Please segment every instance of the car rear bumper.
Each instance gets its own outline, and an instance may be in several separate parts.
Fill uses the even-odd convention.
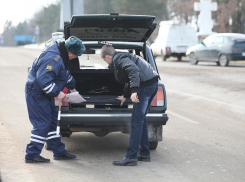
[[[76,125],[89,126],[111,126],[109,127],[118,126],[130,126],[131,116],[131,114],[126,113],[124,114],[61,114],[60,122],[60,126]],[[165,125],[168,120],[168,115],[165,113],[148,113],[146,117],[149,124],[156,125]]]
[[[228,59],[234,61],[245,60],[245,56],[242,56],[242,53],[236,53],[238,54],[233,53],[235,54],[227,54]]]

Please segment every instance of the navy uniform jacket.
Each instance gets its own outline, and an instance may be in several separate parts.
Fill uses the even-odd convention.
[[[75,89],[75,83],[76,83],[74,79],[70,73],[70,70],[66,70],[65,66],[62,59],[61,54],[58,48],[58,43],[56,43],[48,47],[43,50],[43,51],[34,61],[30,71],[27,78],[25,91],[35,92],[35,94],[47,94],[47,96],[51,97],[55,97],[59,95],[60,91],[62,91],[65,86],[71,90]]]

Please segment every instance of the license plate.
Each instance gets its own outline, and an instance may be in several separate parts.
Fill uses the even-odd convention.
[[[245,56],[245,52],[244,53],[243,51],[242,56]]]
[[[187,48],[187,46],[177,46],[177,52],[186,52]]]

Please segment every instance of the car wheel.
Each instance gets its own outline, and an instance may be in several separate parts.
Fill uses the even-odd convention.
[[[182,56],[179,55],[178,57],[177,55],[178,61],[181,61]]]
[[[195,53],[191,53],[188,57],[188,59],[190,63],[190,64],[195,65],[199,62],[197,61]]]
[[[163,56],[163,61],[166,61],[167,57],[165,56]]]
[[[229,62],[228,58],[224,55],[220,55],[219,60],[219,64],[222,66],[226,66],[230,63]]]
[[[158,144],[158,142],[149,142],[149,149],[151,150],[155,150],[157,148]]]
[[[166,61],[167,57],[163,54],[163,51],[161,51],[162,60],[165,61]]]

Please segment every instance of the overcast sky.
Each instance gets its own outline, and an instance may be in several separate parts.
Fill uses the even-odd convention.
[[[21,22],[24,22],[25,19],[29,19],[33,18],[34,14],[40,10],[41,8],[46,7],[51,4],[61,0],[0,0],[0,35],[3,31],[3,28],[5,23],[7,20],[12,21],[13,25],[17,26],[16,25]]]

